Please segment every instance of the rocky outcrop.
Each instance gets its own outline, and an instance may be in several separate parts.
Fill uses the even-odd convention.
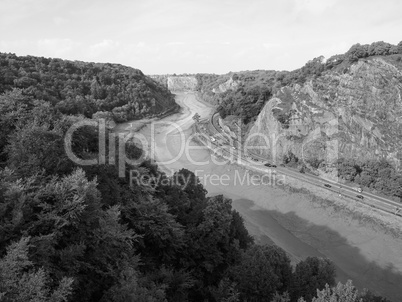
[[[213,88],[212,91],[214,93],[221,93],[225,92],[229,90],[236,90],[238,87],[240,83],[239,81],[235,80],[231,77],[229,80],[219,85],[218,88]]]
[[[283,87],[265,105],[247,135],[251,145],[266,145],[268,150],[254,150],[268,159],[281,160],[288,151],[305,160],[316,158],[332,162],[338,158],[375,159],[383,157],[394,163],[398,167],[402,158],[402,103],[401,99],[402,73],[393,65],[378,58],[368,60],[362,60],[351,66],[345,73],[341,74],[329,71],[317,78],[306,83],[302,86],[298,85]]]
[[[197,81],[195,77],[193,76],[169,76],[167,80],[167,85],[169,90],[172,91],[195,91],[197,85]]]
[[[150,77],[157,82],[168,88],[171,91],[195,91],[197,86],[197,79],[193,76],[184,76],[162,75],[152,75],[148,77]]]

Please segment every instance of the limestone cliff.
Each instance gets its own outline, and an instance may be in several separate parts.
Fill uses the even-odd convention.
[[[212,91],[214,93],[221,93],[225,92],[229,90],[234,90],[238,88],[240,83],[239,81],[233,79],[233,77],[230,78],[230,79],[225,82],[221,84],[216,88],[213,88]]]
[[[194,91],[197,85],[197,81],[195,77],[193,76],[171,76],[173,77],[168,77],[167,81],[168,89],[171,91]]]
[[[168,88],[171,91],[195,91],[197,84],[197,79],[193,76],[188,75],[184,76],[164,75],[151,75],[150,77],[157,82]]]
[[[377,159],[382,157],[386,158],[399,167],[402,156],[402,103],[401,99],[402,77],[401,71],[393,65],[380,58],[374,58],[369,60],[361,60],[351,66],[342,73],[328,71],[317,78],[306,82],[303,86],[297,85],[282,87],[265,105],[247,135],[252,145],[268,145],[269,150],[255,150],[262,156],[280,161],[289,150],[303,160],[314,158],[323,159],[330,163],[340,157],[364,159]]]

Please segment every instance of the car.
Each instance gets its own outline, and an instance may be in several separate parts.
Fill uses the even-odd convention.
[[[356,195],[356,197],[360,199],[364,199],[364,196],[360,195]]]
[[[328,184],[324,184],[325,187],[329,188],[333,187],[332,186]]]
[[[280,167],[285,167],[285,164],[280,164]]]
[[[274,164],[271,166],[274,168],[278,167]]]
[[[270,164],[271,163],[266,163],[265,166],[270,167],[274,166]]]

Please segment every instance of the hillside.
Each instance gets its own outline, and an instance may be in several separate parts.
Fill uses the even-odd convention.
[[[198,75],[199,83],[198,89],[207,99],[218,104],[218,111],[229,126],[242,122],[243,140],[250,138],[251,145],[259,146],[266,145],[265,136],[269,141],[269,149],[255,149],[255,153],[275,162],[307,167],[311,170],[319,169],[322,173],[331,174],[394,197],[402,198],[402,177],[397,171],[401,168],[402,152],[402,102],[401,98],[402,80],[402,42],[397,46],[382,42],[376,42],[369,45],[354,44],[346,54],[334,56],[325,61],[323,57],[313,59],[300,69],[290,72],[259,71],[232,73],[223,76],[207,75]]]
[[[219,105],[218,110],[223,118],[229,115],[234,115],[239,117],[247,124],[255,120],[263,107],[258,102],[266,101],[284,87],[297,84],[302,85],[308,81],[318,78],[326,73],[331,72],[342,74],[347,73],[351,65],[355,63],[360,59],[382,58],[390,64],[395,66],[400,69],[402,65],[402,42],[397,45],[393,45],[383,42],[375,42],[367,45],[354,44],[346,54],[335,55],[326,60],[321,56],[308,61],[303,67],[292,71],[283,71],[263,70],[232,72],[223,75],[207,74],[197,74],[196,76],[198,83],[196,89],[206,101]]]
[[[38,99],[48,101],[63,113],[68,114],[82,114],[88,118],[95,114],[96,117],[109,117],[119,122],[157,115],[176,107],[173,95],[164,87],[143,74],[140,70],[118,64],[102,63],[90,63],[30,56],[17,56],[13,54],[0,53],[0,93],[17,88],[22,90],[23,94]]]

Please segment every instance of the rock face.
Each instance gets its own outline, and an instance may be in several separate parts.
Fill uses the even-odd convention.
[[[229,90],[234,90],[238,88],[240,82],[236,80],[235,81],[232,77],[227,81],[219,85],[218,88],[213,88],[212,91],[214,93],[221,93],[225,92]]]
[[[150,77],[157,82],[168,88],[171,91],[195,91],[197,84],[197,79],[193,76],[181,76],[161,75],[151,75]]]
[[[384,157],[399,168],[402,157],[402,103],[401,99],[402,79],[402,73],[394,66],[379,58],[367,60],[362,60],[351,66],[346,72],[342,74],[329,71],[317,78],[306,83],[302,86],[298,85],[283,87],[266,104],[246,136],[252,146],[268,146],[267,150],[254,150],[268,159],[282,160],[283,156],[290,151],[300,158],[305,160],[316,158],[332,162],[341,157],[361,159],[376,159]]]
[[[197,81],[195,77],[193,76],[169,76],[167,80],[167,85],[169,90],[172,91],[195,91],[197,85]]]

